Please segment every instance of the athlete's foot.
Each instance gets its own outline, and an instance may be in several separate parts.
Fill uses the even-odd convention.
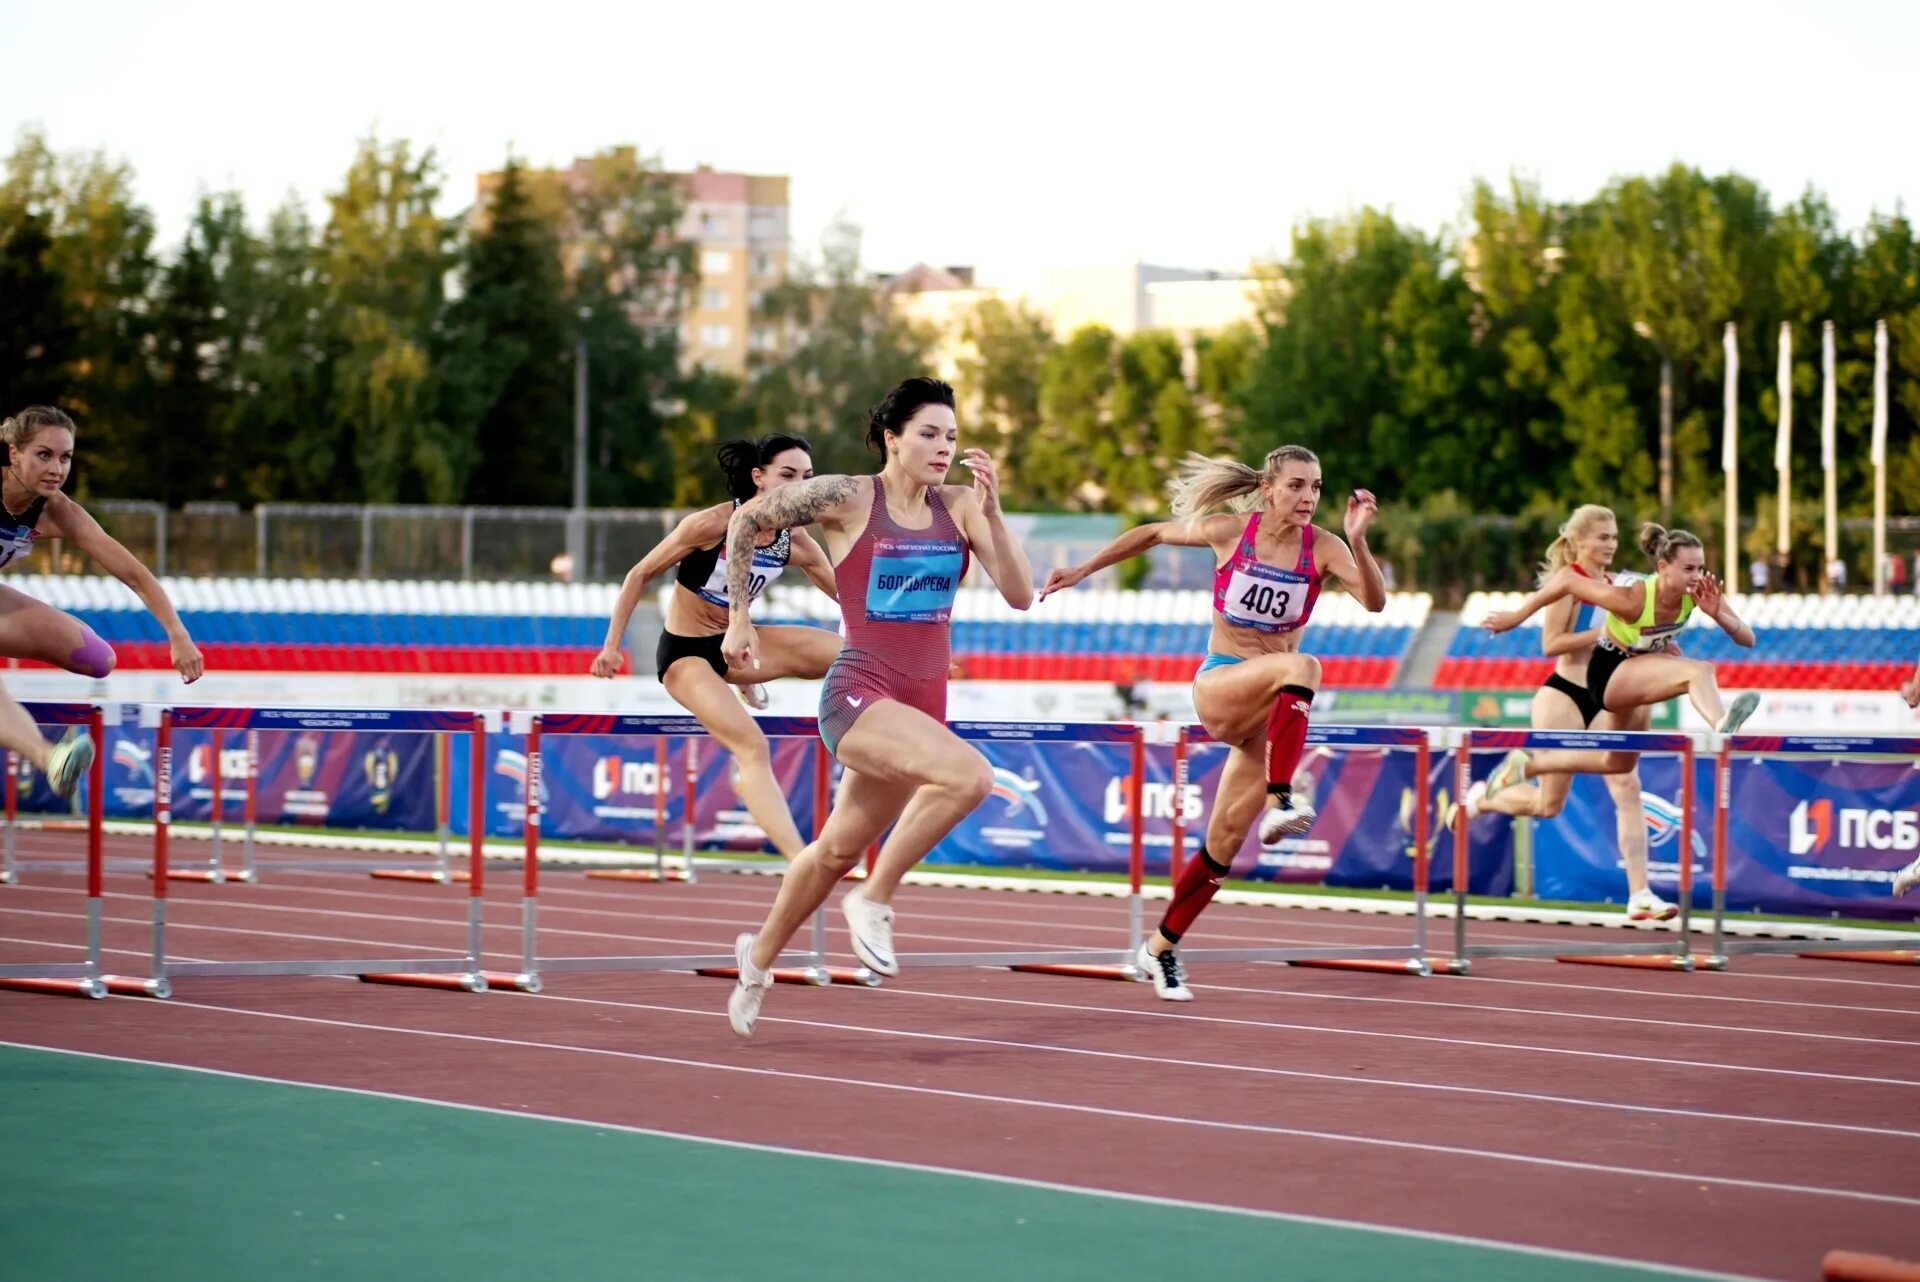
[[[1262,815],[1258,828],[1258,838],[1262,845],[1272,845],[1285,836],[1296,836],[1306,833],[1314,823],[1318,813],[1310,803],[1290,795],[1278,801]]]
[[[64,798],[70,796],[91,764],[95,754],[95,746],[90,736],[84,733],[78,733],[56,745],[50,755],[45,773],[50,786],[57,796]]]
[[[1185,968],[1171,948],[1157,955],[1151,953],[1150,943],[1142,943],[1136,955],[1135,965],[1151,978],[1157,996],[1163,1000],[1178,1002],[1193,1001],[1193,992],[1186,984]]]
[[[1760,697],[1756,691],[1746,691],[1736,697],[1716,727],[1716,732],[1722,734],[1734,734],[1750,718],[1759,705]]]
[[[841,898],[841,908],[850,932],[855,953],[869,969],[883,976],[891,977],[899,975],[899,965],[894,951],[893,934],[894,913],[891,905],[871,903],[857,887],[847,891]]]
[[[751,954],[756,936],[751,933],[742,933],[737,937],[735,951],[738,976],[727,1003],[729,1021],[734,1032],[741,1037],[749,1037],[752,1033],[766,993],[772,986],[773,978],[770,971],[761,971],[751,965]]]
[[[770,698],[764,685],[756,683],[738,687],[739,698],[749,707],[757,711],[766,709],[770,703]]]
[[[1519,785],[1525,781],[1525,770],[1531,756],[1526,749],[1517,748],[1510,751],[1495,768],[1485,782],[1482,797],[1491,798],[1506,788]]]
[[[1892,894],[1896,897],[1905,895],[1920,885],[1920,857],[1896,873],[1892,885]]]
[[[1678,906],[1667,902],[1649,890],[1644,890],[1630,895],[1626,914],[1629,921],[1667,921],[1678,915]]]

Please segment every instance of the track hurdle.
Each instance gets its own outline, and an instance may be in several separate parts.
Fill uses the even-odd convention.
[[[552,956],[541,954],[539,940],[540,844],[545,740],[553,736],[587,735],[654,738],[657,752],[655,846],[656,866],[665,881],[664,847],[667,741],[670,737],[705,738],[706,730],[695,718],[609,714],[520,713],[510,715],[509,731],[526,736],[526,771],[520,974],[522,992],[540,992],[543,975],[554,972],[613,971],[691,971],[725,978],[735,975],[736,958],[731,954]],[[776,981],[822,985],[836,982],[869,985],[878,981],[866,968],[830,968],[825,959],[823,917],[815,914],[810,950],[783,954],[773,971]],[[818,737],[812,718],[760,717],[755,719],[768,738]],[[694,765],[698,758],[690,754],[685,786],[687,803],[682,832],[683,850],[694,845]],[[825,771],[816,779],[816,799],[825,796]],[[816,832],[824,814],[824,806],[816,811]]]
[[[490,977],[481,969],[482,947],[483,844],[486,784],[484,737],[491,718],[476,713],[388,709],[177,707],[148,706],[141,709],[141,723],[157,730],[152,883],[152,956],[148,992],[155,997],[170,996],[174,977],[186,976],[350,975],[373,982],[485,991]],[[173,737],[176,729],[271,731],[377,730],[387,732],[466,732],[473,737],[466,952],[458,956],[358,959],[266,959],[231,961],[179,960],[168,954],[169,854],[174,780]],[[516,976],[493,977],[511,984]]]
[[[87,814],[85,822],[85,892],[87,900],[86,959],[81,962],[21,962],[0,964],[0,989],[99,999],[113,993],[141,994],[149,991],[148,981],[105,975],[102,970],[103,838],[105,782],[105,724],[120,721],[119,705],[28,703],[23,706],[37,725],[85,726],[97,749],[87,775]],[[7,784],[10,802],[14,800],[15,774],[9,760]]]
[[[1845,939],[1797,940],[1741,938],[1728,939],[1725,928],[1729,850],[1728,823],[1732,808],[1733,760],[1738,757],[1786,757],[1883,760],[1913,763],[1920,755],[1920,736],[1794,736],[1732,735],[1719,740],[1715,788],[1712,948],[1721,959],[1740,954],[1793,954],[1805,959],[1900,965],[1920,964],[1919,940],[1910,932],[1887,932],[1883,935]]]
[[[381,867],[368,870],[373,879],[436,883],[463,882],[468,880],[468,872],[452,867],[450,844],[451,739],[447,733],[441,732],[434,735],[435,822],[437,845],[435,864],[430,868],[400,867]],[[258,773],[257,732],[250,739],[249,782]],[[247,819],[249,850],[252,844],[253,828],[252,795],[250,791]]]
[[[1214,961],[1283,962],[1301,967],[1379,972],[1425,977],[1447,963],[1430,958],[1427,927],[1431,833],[1425,796],[1433,746],[1440,730],[1411,726],[1367,726],[1312,723],[1305,742],[1308,747],[1414,752],[1417,801],[1412,815],[1412,840],[1414,909],[1410,942],[1404,945],[1231,947],[1181,946],[1178,953],[1183,962]],[[1175,777],[1179,784],[1185,783],[1190,748],[1215,742],[1200,725],[1183,726],[1176,744]],[[1184,815],[1177,809],[1169,877],[1177,876],[1185,833]]]
[[[1463,803],[1457,807],[1454,818],[1455,855],[1452,876],[1454,912],[1453,973],[1469,974],[1472,958],[1548,958],[1567,963],[1685,971],[1722,968],[1725,960],[1717,954],[1693,953],[1693,861],[1689,835],[1693,832],[1696,746],[1693,734],[1672,732],[1517,730],[1455,730],[1456,768],[1456,797],[1463,798],[1471,785],[1472,755],[1477,752],[1535,747],[1574,751],[1617,751],[1678,754],[1681,762],[1681,820],[1677,925],[1669,930],[1636,932],[1640,939],[1574,947],[1562,943],[1473,945],[1468,942],[1467,890],[1471,868],[1470,821]]]

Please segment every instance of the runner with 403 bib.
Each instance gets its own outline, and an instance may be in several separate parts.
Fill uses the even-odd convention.
[[[1292,795],[1291,784],[1308,729],[1308,711],[1321,679],[1320,663],[1298,647],[1324,579],[1335,578],[1372,613],[1384,608],[1387,590],[1364,537],[1379,509],[1372,493],[1357,489],[1349,499],[1344,522],[1347,541],[1312,524],[1323,486],[1317,457],[1304,447],[1289,445],[1272,451],[1259,471],[1234,461],[1189,455],[1170,491],[1174,520],[1130,529],[1082,565],[1050,574],[1042,598],[1157,545],[1211,547],[1216,559],[1212,636],[1192,687],[1196,713],[1209,735],[1231,748],[1218,782],[1205,840],[1174,884],[1172,901],[1155,934],[1142,944],[1138,961],[1165,1000],[1190,1001],[1193,995],[1174,949],[1218,889],[1260,811],[1259,836],[1263,845],[1308,831],[1316,815],[1310,803]],[[1224,503],[1251,516],[1200,513]]]
[[[734,758],[740,793],[752,817],[782,856],[791,860],[803,844],[772,766],[768,739],[729,688],[736,687],[758,708],[767,704],[760,684],[786,675],[815,680],[824,675],[839,649],[839,637],[822,629],[798,625],[762,628],[762,650],[751,667],[731,667],[720,653],[731,593],[725,538],[729,519],[748,499],[813,476],[809,442],[796,435],[775,434],[756,440],[729,441],[721,446],[717,456],[733,499],[692,513],[628,572],[615,605],[603,650],[590,665],[593,676],[612,679],[624,664],[622,644],[629,621],[652,580],[677,565],[676,581],[656,651],[657,674],[668,694],[689,711]],[[781,529],[753,542],[742,600],[749,604],[760,597],[791,563],[831,597],[837,590],[824,552],[804,530]]]
[[[75,425],[67,413],[35,405],[0,423],[0,438],[7,444],[9,465],[0,481],[0,568],[24,558],[42,535],[69,540],[132,590],[162,626],[169,640],[173,665],[189,684],[204,673],[204,661],[160,582],[126,547],[104,531],[94,518],[63,492],[75,452]],[[82,676],[100,679],[113,672],[117,658],[111,646],[82,621],[9,587],[0,586],[0,656],[41,661]],[[33,762],[59,796],[70,795],[94,758],[95,746],[88,735],[77,732],[58,744],[48,741],[26,713],[10,696],[0,691],[0,744]]]
[[[827,476],[774,490],[738,509],[727,530],[733,607],[722,649],[731,663],[749,667],[757,662],[759,641],[744,607],[745,555],[758,537],[818,521],[833,559],[847,641],[823,682],[819,718],[820,737],[847,772],[821,834],[792,861],[762,930],[736,939],[739,978],[727,1003],[732,1027],[741,1037],[750,1035],[772,977],[768,971],[794,931],[811,916],[882,832],[893,826],[868,881],[842,899],[857,954],[868,967],[885,976],[899,973],[892,945],[892,896],[904,874],[990,793],[993,778],[987,759],[945,725],[952,606],[971,557],[977,557],[1008,604],[1024,611],[1033,601],[1032,571],[1001,517],[995,465],[980,449],[958,452],[953,390],[938,379],[913,378],[893,389],[870,414],[867,441],[885,460],[880,474],[870,477]],[[972,471],[972,487],[943,484],[955,461]]]

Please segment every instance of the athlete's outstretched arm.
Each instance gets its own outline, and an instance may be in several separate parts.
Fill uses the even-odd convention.
[[[1322,563],[1326,572],[1339,581],[1347,592],[1354,597],[1370,612],[1380,612],[1387,599],[1384,579],[1367,543],[1366,532],[1378,514],[1378,502],[1369,490],[1359,489],[1351,496],[1345,518],[1346,543],[1331,535],[1332,553]],[[1310,525],[1303,533],[1303,537],[1319,538]]]
[[[1722,586],[1716,577],[1704,572],[1693,591],[1695,606],[1721,627],[1735,644],[1747,648],[1755,647],[1757,638],[1751,626],[1739,617],[1725,597]]]
[[[1040,599],[1075,585],[1098,571],[1141,554],[1155,546],[1213,547],[1218,552],[1222,538],[1229,542],[1238,536],[1241,520],[1223,513],[1171,521],[1145,524],[1125,531],[1081,565],[1051,571],[1039,593]]]
[[[837,582],[830,562],[823,548],[804,530],[794,529],[791,536],[791,562],[799,567],[816,587],[832,600],[838,601]]]
[[[46,533],[67,538],[138,595],[169,637],[172,664],[187,683],[191,683],[204,674],[204,659],[159,580],[139,559],[109,534],[80,505],[63,495],[51,497],[43,520]]]
[[[832,475],[782,485],[740,506],[734,513],[728,525],[727,550],[730,621],[721,649],[729,665],[746,668],[758,666],[757,644],[748,614],[751,563],[755,540],[760,532],[806,525],[815,521],[834,526],[853,509],[848,505],[862,490],[861,478]]]
[[[1644,607],[1647,582],[1642,580],[1621,587],[1600,582],[1566,568],[1558,571],[1514,610],[1490,614],[1483,624],[1489,631],[1498,633],[1510,630],[1542,608],[1570,596],[1626,619],[1636,618]]]
[[[610,679],[619,673],[623,662],[622,645],[632,614],[644,596],[650,582],[698,548],[710,545],[724,537],[731,506],[717,506],[695,512],[682,519],[668,535],[628,571],[613,609],[603,649],[590,666],[590,675]]]
[[[974,484],[970,491],[959,491],[961,524],[973,552],[1008,604],[1019,611],[1030,608],[1034,599],[1033,577],[1025,553],[1006,527],[999,503],[997,472],[991,459],[983,450],[972,448],[965,450],[962,461],[973,474]]]

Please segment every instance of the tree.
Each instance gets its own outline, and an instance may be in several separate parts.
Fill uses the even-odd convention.
[[[0,416],[9,415],[30,404],[57,404],[67,399],[77,352],[77,330],[69,312],[63,279],[51,259],[52,241],[44,215],[19,211],[11,223],[0,223]]]
[[[479,453],[473,438],[443,420],[432,349],[444,302],[444,279],[453,265],[451,228],[432,212],[441,177],[431,148],[417,155],[402,140],[383,147],[373,138],[363,140],[339,191],[329,196],[330,216],[322,237],[320,254],[327,304],[326,342],[332,365],[329,439],[314,441],[303,467],[310,479],[325,478],[341,496],[354,494],[376,504],[405,501],[454,502],[461,496]]]
[[[1047,319],[1021,302],[989,298],[977,305],[963,322],[962,338],[969,352],[958,360],[959,394],[970,410],[964,429],[980,431],[982,445],[1004,462],[1003,490],[1009,507],[1032,507],[1037,502],[1028,492],[1021,472],[1027,457],[1041,446],[1046,428],[1041,406],[1042,377],[1048,356],[1058,347]]]
[[[564,293],[558,229],[551,216],[535,209],[521,165],[510,155],[490,199],[475,212],[462,256],[461,297],[449,307],[437,342],[444,415],[457,436],[471,439],[487,466],[474,469],[464,494],[469,503],[566,505],[570,496],[570,472],[554,465],[555,456],[572,438],[569,380],[573,330]]]
[[[314,229],[300,202],[291,198],[270,215],[263,239],[236,242],[224,288],[234,340],[228,470],[234,477],[235,497],[263,501],[284,500],[341,501],[357,496],[357,490],[342,491],[336,470],[340,436],[331,414],[333,363],[327,343],[326,284],[320,273],[319,249]]]

